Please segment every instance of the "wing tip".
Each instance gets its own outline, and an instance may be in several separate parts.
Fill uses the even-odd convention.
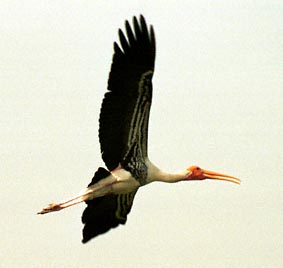
[[[140,41],[152,47],[152,49],[155,54],[155,38],[154,29],[151,23],[148,27],[145,17],[141,13],[138,18],[138,16],[133,16],[132,21],[132,28],[129,20],[125,20],[125,34],[124,32],[120,27],[118,30],[119,44],[116,42],[114,42],[114,52],[119,54],[121,53],[123,54],[127,52],[132,47],[137,43]]]

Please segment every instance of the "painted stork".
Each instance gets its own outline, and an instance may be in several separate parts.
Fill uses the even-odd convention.
[[[119,29],[120,46],[114,41],[114,54],[108,82],[108,90],[105,95],[102,104],[99,123],[99,139],[101,147],[101,153],[107,169],[99,167],[87,188],[74,197],[66,201],[58,203],[52,203],[37,214],[42,214],[60,210],[84,201],[87,205],[82,215],[82,221],[84,225],[82,242],[85,243],[96,236],[116,227],[120,224],[125,224],[133,203],[134,196],[139,188],[154,181],[159,181],[171,183],[181,181],[202,180],[206,179],[223,180],[239,184],[241,180],[235,177],[202,169],[196,166],[192,166],[177,174],[172,174],[162,171],[149,160],[147,150],[148,123],[152,96],[152,79],[154,70],[155,54],[156,48],[154,31],[152,25],[148,28],[144,18],[141,14],[139,20],[134,16],[132,28],[127,20],[125,24],[126,34]]]

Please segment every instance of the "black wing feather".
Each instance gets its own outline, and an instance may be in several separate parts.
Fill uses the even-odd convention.
[[[148,117],[152,95],[152,89],[151,80],[154,68],[155,52],[155,40],[152,26],[149,33],[144,17],[140,15],[140,23],[135,16],[133,22],[134,33],[127,20],[125,24],[127,38],[121,30],[119,30],[119,36],[121,47],[115,42],[114,45],[114,52],[112,64],[108,82],[108,91],[105,95],[101,108],[100,119],[99,137],[101,148],[102,157],[108,169],[111,170],[115,169],[122,161],[129,149],[128,144],[129,137],[130,125],[134,109],[139,96],[138,88],[142,79],[145,79],[144,74],[151,71],[146,77],[147,87],[146,97],[148,103],[146,116]],[[147,129],[148,118],[145,118],[143,139],[143,144],[147,145]],[[145,146],[140,150],[146,150]],[[143,152],[146,156],[147,151]]]
[[[91,200],[86,201],[87,206],[84,211],[82,215],[82,222],[84,223],[83,234],[83,238],[82,242],[85,243],[91,239],[110,230],[111,228],[115,228],[120,224],[125,224],[127,219],[127,214],[130,212],[136,191],[128,194],[118,195],[111,195],[95,198]],[[96,171],[91,182],[88,186],[90,186],[96,183],[102,179],[110,175],[110,172],[105,169],[101,167]]]

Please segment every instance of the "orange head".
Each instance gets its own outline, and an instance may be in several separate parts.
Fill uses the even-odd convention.
[[[231,182],[235,183],[240,184],[241,180],[237,178],[232,176],[219,173],[202,169],[200,167],[196,166],[192,166],[187,169],[189,173],[188,174],[186,178],[186,180],[202,180],[207,179],[222,180]]]

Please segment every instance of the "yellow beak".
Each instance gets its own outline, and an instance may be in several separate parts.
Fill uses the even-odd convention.
[[[222,180],[235,183],[238,184],[242,183],[240,182],[242,181],[238,178],[232,176],[219,173],[211,171],[205,170],[201,170],[203,171],[203,175],[206,177],[204,178],[218,180]]]

